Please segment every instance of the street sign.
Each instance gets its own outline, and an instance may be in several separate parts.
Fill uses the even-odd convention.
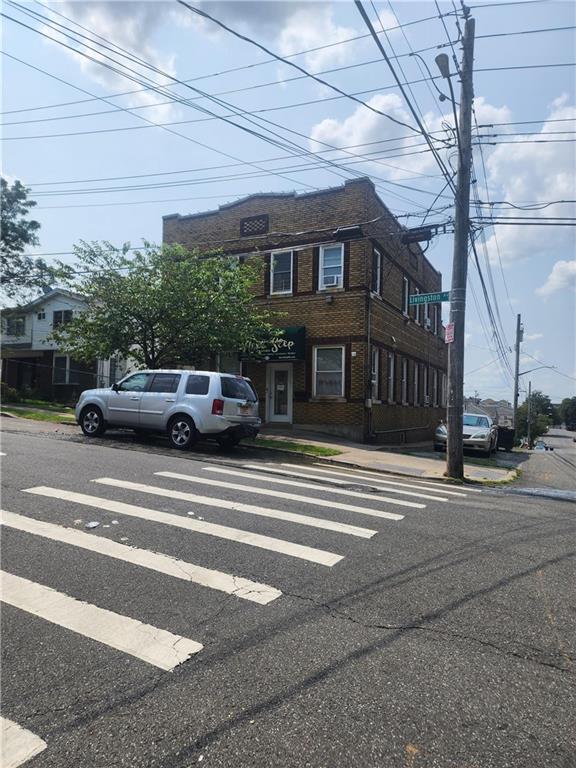
[[[429,303],[446,302],[450,300],[450,291],[445,292],[422,294],[414,294],[409,296],[409,304],[412,305],[425,304]]]
[[[445,343],[453,343],[454,341],[454,323],[447,323],[445,327]]]

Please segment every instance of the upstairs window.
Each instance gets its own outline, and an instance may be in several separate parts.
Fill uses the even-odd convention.
[[[402,310],[403,314],[407,316],[409,311],[409,279],[405,276],[403,277],[402,296]]]
[[[408,405],[408,362],[406,358],[402,358],[401,377],[401,400],[403,405]]]
[[[371,289],[373,293],[380,295],[382,286],[381,284],[382,276],[382,254],[375,248],[372,255],[372,272]]]
[[[14,336],[16,337],[25,335],[25,325],[26,325],[24,316],[20,316],[18,317],[8,317],[6,321],[6,332],[8,336]]]
[[[320,249],[319,264],[319,290],[324,290],[334,288],[341,288],[343,285],[343,265],[344,249],[342,243],[337,245],[323,246]]]
[[[280,251],[271,253],[270,273],[271,279],[271,294],[288,294],[292,293],[293,274],[293,251]]]
[[[73,312],[70,308],[66,310],[58,310],[53,312],[53,327],[65,324],[71,321],[73,316]]]

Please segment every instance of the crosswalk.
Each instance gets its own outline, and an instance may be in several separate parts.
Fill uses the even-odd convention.
[[[47,485],[22,488],[24,512],[2,511],[0,524],[16,534],[64,546],[64,552],[84,551],[91,556],[135,567],[156,580],[175,579],[189,590],[192,606],[202,590],[203,602],[222,592],[239,606],[252,604],[257,611],[283,600],[284,583],[268,584],[277,578],[257,580],[259,557],[277,558],[284,575],[294,568],[311,569],[310,578],[329,578],[330,569],[342,565],[349,553],[371,546],[371,541],[411,515],[424,513],[432,505],[446,505],[467,497],[469,489],[454,489],[441,483],[422,482],[337,467],[239,462],[198,465],[188,472],[159,469],[142,479],[104,476],[89,477],[70,485],[82,486],[76,490]],[[133,612],[128,592],[119,612],[108,609],[106,595],[92,594],[93,603],[80,599],[77,588],[56,589],[43,581],[40,562],[34,579],[0,570],[2,602],[50,624],[164,672],[176,672],[179,666],[202,654],[205,628],[188,624],[183,635],[139,619]],[[47,519],[63,505],[103,516],[111,515],[143,525],[145,531],[154,531],[155,541],[163,541],[162,534],[178,530],[183,546],[177,558],[172,552],[132,545],[115,538],[117,526],[104,526],[115,533],[104,533],[98,524],[90,532],[77,528],[82,519],[66,525]],[[15,768],[51,744],[25,728],[25,724],[2,720],[2,764]],[[218,544],[218,569],[181,555],[202,552],[202,542]],[[244,559],[234,562],[240,552],[252,553],[249,570]],[[216,516],[217,521],[203,520],[205,513]],[[43,498],[41,507],[26,502]],[[229,550],[229,568],[223,567]]]

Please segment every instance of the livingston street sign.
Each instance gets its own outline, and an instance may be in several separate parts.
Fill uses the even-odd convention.
[[[424,294],[414,294],[409,296],[409,305],[415,305],[442,302],[446,302],[450,300],[450,291],[443,292]]]

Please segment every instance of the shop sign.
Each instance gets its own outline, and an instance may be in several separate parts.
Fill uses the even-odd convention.
[[[275,336],[270,340],[264,348],[260,348],[256,345],[249,346],[244,352],[240,353],[240,359],[246,361],[292,361],[305,359],[305,334],[306,330],[304,326],[296,326],[283,329]]]

